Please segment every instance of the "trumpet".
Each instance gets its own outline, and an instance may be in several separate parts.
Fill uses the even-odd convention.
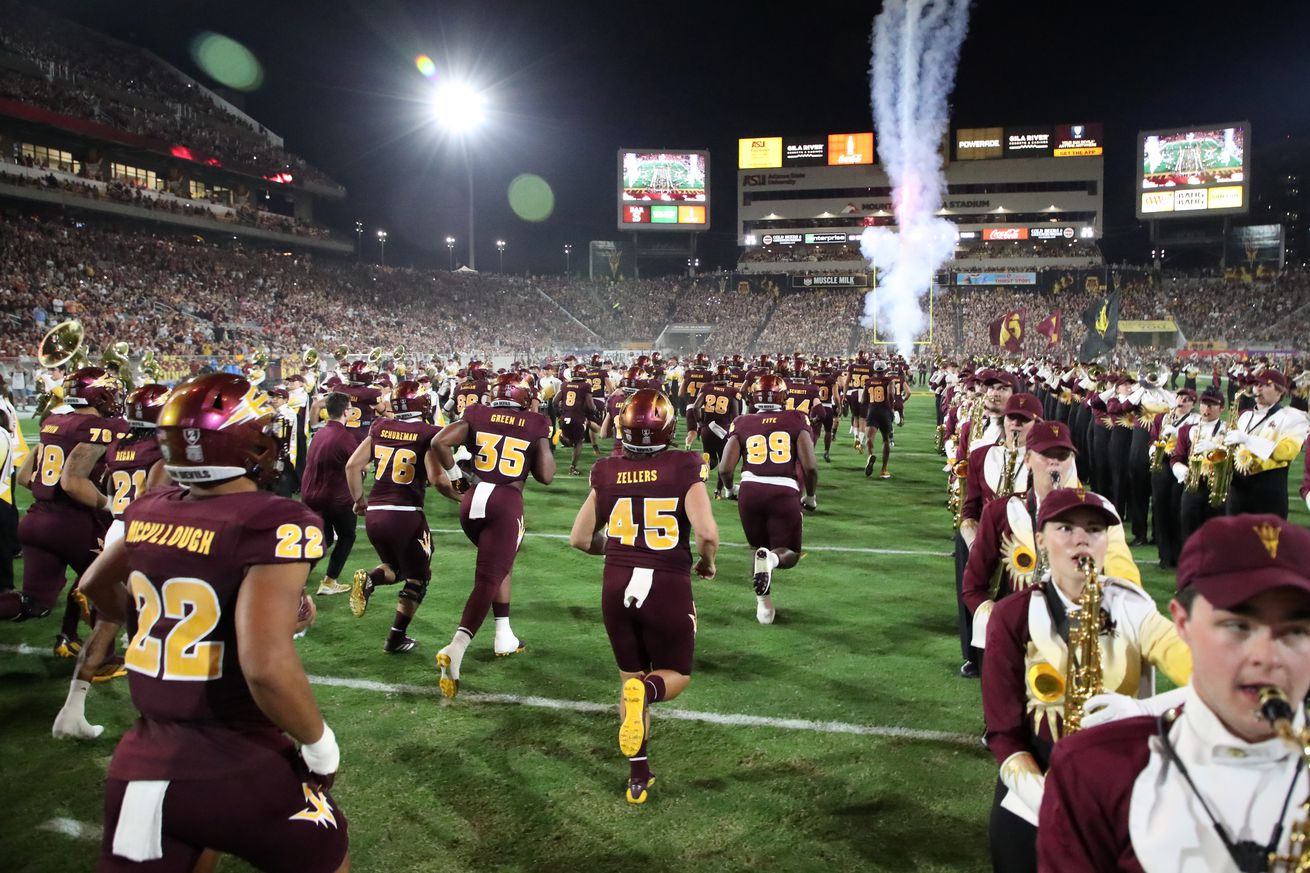
[[[1259,714],[1273,727],[1275,734],[1295,748],[1306,764],[1310,766],[1310,729],[1304,728],[1297,730],[1294,724],[1295,712],[1284,691],[1276,686],[1263,686],[1259,692]],[[1289,833],[1290,849],[1288,855],[1279,855],[1276,850],[1269,853],[1267,860],[1269,870],[1290,873],[1310,870],[1310,795],[1301,805],[1302,817],[1293,823]]]
[[[1086,701],[1103,690],[1103,673],[1101,661],[1100,635],[1102,626],[1101,605],[1103,587],[1092,558],[1085,556],[1078,560],[1079,569],[1085,576],[1084,590],[1073,618],[1077,621],[1071,627],[1069,641],[1069,666],[1063,724],[1065,736],[1080,730]]]

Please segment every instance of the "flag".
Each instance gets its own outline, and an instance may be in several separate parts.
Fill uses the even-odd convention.
[[[990,323],[990,338],[993,345],[1001,347],[1010,352],[1021,352],[1024,329],[1025,310],[1015,310],[1007,313]]]
[[[1109,293],[1094,298],[1082,314],[1082,322],[1087,328],[1087,335],[1080,352],[1081,360],[1091,361],[1113,349],[1117,342],[1119,331],[1119,296],[1115,293]]]
[[[1058,345],[1061,341],[1063,328],[1061,311],[1057,310],[1038,324],[1036,329],[1039,334],[1046,337],[1048,348]]]

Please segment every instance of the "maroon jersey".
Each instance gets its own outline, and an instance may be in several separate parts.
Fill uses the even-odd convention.
[[[543,414],[511,407],[493,407],[486,405],[475,405],[467,409],[463,419],[469,426],[465,445],[473,455],[473,467],[479,479],[497,485],[526,480],[530,472],[531,452],[538,440],[549,438],[551,427],[550,419]]]
[[[570,379],[559,391],[556,396],[558,415],[562,418],[568,419],[589,417],[594,414],[595,407],[592,401],[592,394],[591,383],[586,379]]]
[[[606,368],[600,367],[592,367],[587,370],[587,379],[591,388],[592,394],[597,397],[604,395],[609,376],[609,372]]]
[[[734,420],[730,432],[736,435],[740,446],[743,463],[743,481],[748,481],[746,477],[780,477],[796,481],[798,454],[796,446],[800,433],[810,433],[810,424],[807,416],[797,410],[783,410],[774,412],[763,412],[741,415]]]
[[[163,458],[154,431],[134,433],[113,442],[106,454],[106,472],[105,479],[108,485],[110,498],[109,509],[116,518],[121,516],[128,506],[145,493],[149,474],[154,464]]]
[[[481,404],[486,404],[488,400],[488,387],[485,378],[475,380],[467,380],[457,387],[455,394],[455,415],[461,419],[469,407]]]
[[[847,377],[846,391],[850,392],[863,389],[872,374],[872,369],[870,365],[866,364],[851,364],[847,370]]]
[[[273,765],[292,745],[254,702],[240,665],[235,615],[238,595],[249,567],[266,564],[316,562],[323,553],[323,534],[318,516],[297,502],[258,490],[198,499],[179,487],[144,494],[123,513],[133,613],[129,618],[130,641],[124,653],[133,701],[142,717],[117,746],[109,771],[110,778],[128,780],[191,780],[229,777],[233,772]]]
[[[834,401],[836,394],[837,377],[831,373],[820,373],[811,380],[811,384],[815,387],[818,392],[818,399],[820,403],[827,405],[831,405]]]
[[[731,385],[741,388],[746,380],[746,372],[744,368],[740,366],[729,367],[728,374],[729,381]]]
[[[335,393],[345,394],[350,400],[350,404],[345,411],[344,420],[345,427],[355,435],[357,442],[361,441],[375,418],[375,408],[382,396],[381,390],[370,386],[357,386],[343,385],[334,389]]]
[[[712,423],[716,424],[726,432],[739,411],[739,390],[733,386],[719,383],[712,383],[704,388],[701,393],[702,399],[699,415],[702,429]]]
[[[814,409],[818,406],[820,394],[817,386],[805,383],[789,383],[787,395],[784,405],[784,409],[800,411],[810,418],[814,418]]]
[[[602,458],[593,465],[590,476],[591,487],[595,490],[597,518],[604,520],[608,540],[605,553],[605,567],[630,567],[672,571],[689,574],[692,564],[689,542],[691,527],[686,511],[685,496],[692,486],[706,478],[708,469],[700,454],[667,449],[648,457],[633,459],[626,456]]]
[[[129,430],[124,421],[77,413],[51,414],[42,422],[40,432],[40,455],[35,459],[31,487],[34,500],[77,509],[88,509],[67,495],[59,483],[67,459],[78,445],[85,443],[100,444],[107,447],[116,439],[126,436]],[[103,457],[94,467],[89,477],[92,482],[101,482],[106,471]]]
[[[306,504],[316,508],[336,506],[350,507],[352,502],[345,475],[345,465],[358,444],[351,432],[340,422],[330,421],[317,432],[309,444],[302,482],[302,499]]]
[[[423,506],[425,489],[428,483],[424,461],[432,441],[441,429],[421,421],[402,421],[391,417],[375,421],[369,431],[372,448],[372,458],[376,463],[373,486],[368,498],[368,506]]]
[[[709,381],[711,377],[710,371],[705,368],[692,368],[685,371],[684,378],[685,394],[694,401],[702,389]]]
[[[880,374],[875,373],[868,376],[863,385],[864,394],[863,399],[873,408],[884,409],[889,411],[893,409],[896,396],[899,392],[898,381],[896,377],[886,373]]]
[[[608,395],[605,401],[605,409],[611,423],[610,427],[611,435],[617,436],[617,420],[623,406],[629,395],[619,388]]]

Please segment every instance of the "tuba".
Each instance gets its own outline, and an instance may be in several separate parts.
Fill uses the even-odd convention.
[[[1310,728],[1296,729],[1294,725],[1295,712],[1284,691],[1276,686],[1264,686],[1259,693],[1260,715],[1272,725],[1276,734],[1295,748],[1306,764],[1310,766]],[[1310,870],[1310,795],[1301,806],[1302,817],[1293,824],[1289,834],[1290,850],[1289,855],[1278,855],[1276,850],[1269,853],[1267,860],[1269,870],[1293,873]]]
[[[345,359],[349,354],[348,345],[342,344],[336,347],[333,353],[333,356],[339,365],[343,363]]]
[[[101,355],[101,365],[115,374],[123,384],[125,391],[130,392],[135,388],[131,373],[131,363],[129,357],[129,344],[123,341],[110,344]]]
[[[84,328],[79,320],[73,319],[58,323],[46,333],[41,342],[38,351],[38,360],[41,366],[48,369],[58,368],[76,358],[82,350],[85,338]]]
[[[163,366],[156,357],[153,350],[145,352],[140,365],[141,373],[148,382],[157,383],[162,382],[163,374]]]
[[[369,364],[376,368],[377,368],[381,361],[384,353],[383,349],[380,347],[374,347],[368,352],[367,359]]]
[[[315,347],[310,347],[302,352],[301,362],[303,367],[311,369],[316,368],[320,360],[320,354]]]
[[[1091,557],[1083,557],[1077,562],[1085,578],[1084,590],[1071,624],[1069,639],[1069,666],[1063,725],[1065,736],[1080,730],[1086,701],[1103,690],[1103,682],[1100,640],[1102,624],[1101,606],[1103,587]]]

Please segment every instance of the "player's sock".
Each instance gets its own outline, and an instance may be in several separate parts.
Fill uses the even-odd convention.
[[[67,599],[65,611],[61,623],[61,633],[68,637],[76,639],[78,634],[79,625],[82,618],[82,607],[70,591],[70,595]]]
[[[636,754],[628,758],[630,766],[630,780],[645,782],[649,780],[651,775],[648,760],[647,741],[644,737]]]
[[[493,604],[493,611],[496,607],[503,606],[505,615],[495,615],[494,620],[495,629],[494,636],[494,653],[498,656],[504,656],[514,654],[523,650],[525,646],[512,630],[508,613],[508,604]]]
[[[378,567],[369,572],[369,577],[374,587],[393,584],[395,580],[388,581],[386,572],[383,567]]]
[[[51,734],[56,738],[70,737],[81,739],[96,739],[103,731],[103,726],[88,724],[85,715],[85,702],[90,683],[83,680],[74,679],[70,684],[69,692],[63,707],[57,716]]]
[[[653,674],[647,676],[643,681],[645,687],[647,703],[653,703],[663,699],[665,694],[665,682],[662,676]],[[643,745],[643,755],[644,753],[644,743]]]
[[[460,668],[465,651],[472,639],[472,634],[466,629],[460,626],[455,633],[450,644],[439,651],[436,657],[436,661],[440,671],[439,685],[443,695],[449,698],[453,698],[457,695],[459,686]]]

